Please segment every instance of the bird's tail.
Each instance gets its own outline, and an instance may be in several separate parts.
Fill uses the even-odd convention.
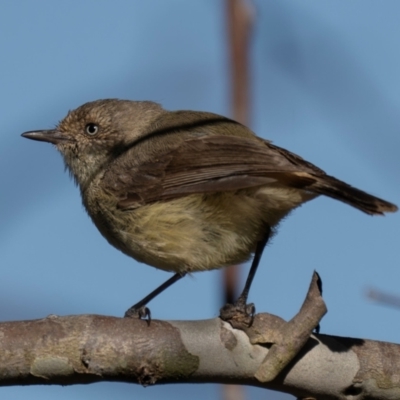
[[[386,212],[394,212],[398,210],[397,206],[391,203],[376,197],[353,187],[335,178],[328,175],[325,175],[321,177],[316,177],[317,179],[307,188],[312,192],[328,196],[346,203],[370,215],[382,215]]]

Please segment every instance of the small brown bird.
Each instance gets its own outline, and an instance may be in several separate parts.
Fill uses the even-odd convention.
[[[160,269],[176,272],[173,277],[127,311],[126,315],[150,315],[145,305],[160,292],[187,273],[213,269],[245,262],[255,252],[255,256],[244,290],[235,305],[224,309],[228,314],[233,310],[248,313],[254,312],[254,306],[246,304],[249,289],[265,245],[281,219],[299,205],[322,194],[344,202],[370,215],[397,211],[395,205],[359,190],[325,173],[320,169],[296,155],[256,136],[251,130],[237,122],[212,113],[189,111],[167,111],[154,102],[108,99],[87,103],[68,114],[55,129],[25,132],[22,136],[35,140],[53,143],[63,156],[66,166],[80,188],[84,206],[97,227],[110,244],[135,259]]]

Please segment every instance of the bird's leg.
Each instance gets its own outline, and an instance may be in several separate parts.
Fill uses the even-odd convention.
[[[255,275],[260,261],[265,247],[269,239],[271,232],[271,228],[268,226],[265,234],[263,239],[258,242],[253,260],[243,291],[234,304],[226,304],[220,311],[220,318],[227,321],[231,319],[239,314],[242,315],[247,325],[251,326],[255,312],[255,307],[253,303],[247,304],[248,294]]]
[[[140,319],[147,317],[149,322],[151,319],[151,314],[149,308],[145,305],[166,289],[186,275],[186,271],[182,273],[177,273],[170,278],[161,285],[154,290],[140,301],[128,309],[125,313],[124,317],[136,317]]]

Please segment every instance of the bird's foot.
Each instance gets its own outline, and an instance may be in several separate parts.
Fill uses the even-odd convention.
[[[128,309],[125,313],[124,318],[132,318],[147,319],[148,325],[150,325],[151,318],[151,314],[149,309],[146,305],[153,299],[171,285],[185,276],[187,272],[180,272],[175,274],[165,282],[154,290],[140,301]]]
[[[228,303],[220,309],[220,318],[227,322],[234,323],[235,326],[240,325],[244,325],[249,328],[253,323],[255,312],[255,305],[252,303],[246,304],[246,299],[240,296],[237,301],[233,304]]]
[[[150,325],[151,317],[151,313],[149,308],[145,305],[137,306],[135,305],[130,308],[125,312],[124,317],[125,318],[130,318],[147,319],[147,320]]]

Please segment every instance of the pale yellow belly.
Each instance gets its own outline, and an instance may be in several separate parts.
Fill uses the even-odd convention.
[[[290,197],[278,190],[278,196],[269,190],[245,190],[235,193],[216,193],[205,195],[191,195],[166,202],[159,202],[128,211],[122,211],[115,209],[113,213],[107,215],[106,219],[118,220],[118,227],[124,227],[111,232],[109,227],[115,225],[112,221],[105,222],[102,215],[92,219],[110,243],[128,255],[139,261],[163,270],[178,272],[190,272],[213,269],[246,261],[254,251],[257,243],[265,234],[268,226],[273,227],[293,208],[307,199],[299,196],[296,189]],[[287,206],[283,207],[284,202],[279,196],[287,198]]]

